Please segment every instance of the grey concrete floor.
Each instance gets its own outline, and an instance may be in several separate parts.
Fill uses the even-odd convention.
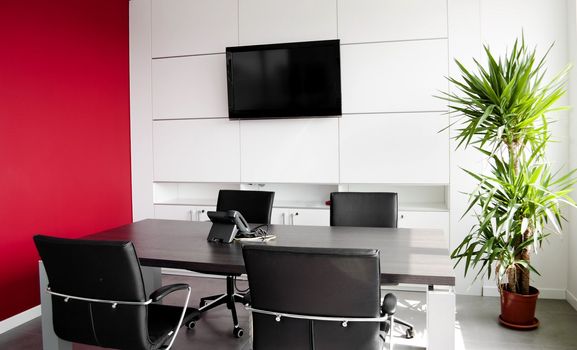
[[[456,336],[456,350],[577,350],[577,312],[564,300],[539,300],[537,305],[536,316],[540,321],[540,327],[532,331],[518,331],[505,328],[499,325],[497,319],[500,312],[499,298],[493,297],[467,296],[457,295],[457,310],[455,330]],[[403,339],[399,329],[395,338],[395,350],[416,349],[421,349],[425,347],[425,297],[424,293],[406,292],[395,292],[401,302],[397,311],[398,316],[414,324],[417,330],[415,338],[410,340]]]
[[[539,300],[537,308],[537,316],[541,322],[540,328],[534,331],[514,331],[502,327],[496,322],[499,311],[499,299],[493,297],[457,296],[456,350],[538,350],[577,350],[577,312],[564,300]],[[211,349],[218,350],[223,349],[251,350],[250,337],[246,336],[240,339],[232,337],[232,324],[229,311],[223,306],[205,314],[194,330],[181,329],[173,349]],[[397,316],[415,325],[416,335],[414,339],[408,340],[403,338],[404,331],[398,326],[395,330],[395,350],[423,349],[425,345],[425,294],[418,292],[407,292],[395,291],[400,303],[397,309]],[[15,329],[0,335],[0,350],[42,350],[41,321],[37,318]],[[221,279],[203,278],[195,278],[164,275],[163,283],[188,282],[193,288],[191,299],[196,304],[200,297],[221,292],[225,289],[225,281]],[[249,315],[239,304],[237,308],[241,325],[250,333]],[[75,345],[74,350],[86,350],[97,348],[81,345]],[[176,296],[167,302],[178,304],[181,298]]]

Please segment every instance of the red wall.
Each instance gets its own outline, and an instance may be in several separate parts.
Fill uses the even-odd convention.
[[[128,0],[1,0],[0,5],[0,298],[0,321],[37,305],[39,301],[37,261],[38,257],[31,237],[38,232],[65,237],[76,237],[131,222],[130,144],[129,113]]]

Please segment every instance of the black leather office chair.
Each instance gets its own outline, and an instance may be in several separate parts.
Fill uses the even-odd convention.
[[[330,222],[331,226],[383,227],[387,227],[396,228],[398,220],[398,197],[397,193],[383,192],[332,192],[331,197]],[[405,335],[409,339],[414,337],[414,326],[407,322],[400,319],[396,318],[394,322],[407,328]]]
[[[181,325],[193,323],[199,316],[198,310],[187,307],[191,287],[186,284],[175,284],[162,287],[147,297],[139,262],[133,244],[127,241],[97,241],[59,238],[37,235],[34,240],[47,274],[52,302],[54,331],[58,337],[67,341],[118,349],[147,350],[170,349]],[[184,307],[180,307],[155,304],[169,294],[180,289],[189,292]]]
[[[270,224],[272,210],[274,199],[274,192],[262,191],[221,190],[220,190],[219,193],[216,210],[220,211],[235,210],[241,213],[248,223],[255,224]],[[245,295],[240,294],[235,292],[235,279],[240,275],[226,275],[226,293],[205,297],[201,299],[199,308],[201,312],[205,312],[220,305],[225,304],[231,311],[234,326],[232,334],[236,337],[241,337],[245,331],[239,325],[236,310],[235,303],[245,303]]]
[[[251,292],[251,303],[249,308],[253,314],[253,349],[344,350],[372,350],[381,349],[384,344],[380,331],[381,324],[393,320],[385,309],[397,302],[392,294],[386,296],[387,305],[380,305],[380,274],[379,251],[372,249],[341,249],[286,247],[251,244],[243,245],[243,254]]]
[[[385,192],[379,193],[345,192],[333,192],[331,195],[330,218],[330,226],[337,226],[377,227],[386,227],[397,228],[398,212],[397,193],[389,193]]]
[[[220,190],[219,193],[216,210],[219,211],[236,210],[241,213],[248,223],[261,224],[270,224],[275,192],[266,191],[253,191],[231,190]]]

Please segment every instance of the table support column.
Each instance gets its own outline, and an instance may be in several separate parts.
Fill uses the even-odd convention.
[[[42,334],[43,350],[72,350],[72,343],[61,339],[56,336],[53,326],[52,313],[52,302],[51,295],[45,292],[48,285],[48,279],[42,261],[39,261],[40,292],[41,308]]]
[[[456,300],[453,286],[445,289],[436,289],[430,285],[427,291],[427,310],[426,314],[427,324],[427,350],[455,350],[455,326]]]

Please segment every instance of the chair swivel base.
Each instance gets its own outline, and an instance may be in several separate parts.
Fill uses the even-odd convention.
[[[411,324],[398,318],[395,318],[395,324],[399,324],[405,327],[406,327],[405,336],[406,339],[410,339],[414,338],[415,333],[414,332],[414,326]]]
[[[226,293],[204,297],[200,299],[199,309],[200,313],[203,313],[221,305],[226,304],[227,308],[231,311],[234,326],[233,331],[234,337],[239,338],[243,336],[244,332],[243,328],[240,327],[236,310],[235,303],[243,303],[244,305],[245,300],[244,296],[234,292],[234,276],[226,276]]]

